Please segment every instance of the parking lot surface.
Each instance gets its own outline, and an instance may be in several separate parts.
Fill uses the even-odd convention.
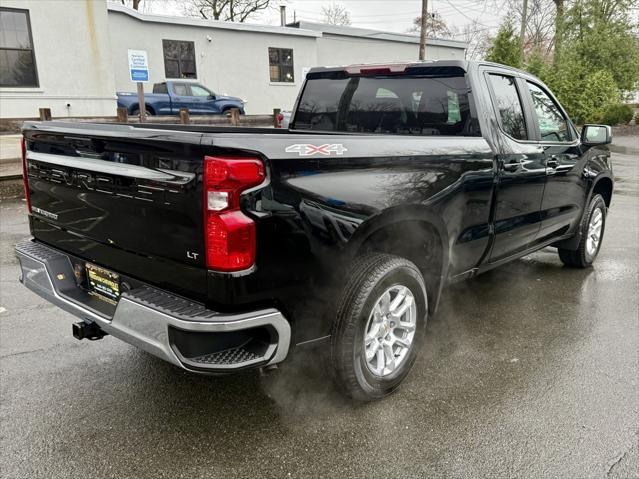
[[[592,270],[563,268],[554,249],[547,249],[453,287],[445,292],[438,315],[430,319],[425,350],[401,390],[381,402],[354,406],[329,387],[325,368],[313,357],[303,356],[273,375],[261,376],[255,371],[221,378],[188,374],[111,337],[95,342],[77,341],[70,335],[73,318],[20,286],[13,244],[29,235],[24,202],[16,199],[1,201],[0,290],[0,476],[6,478],[75,478],[324,477],[501,477],[639,478],[639,137],[616,137],[613,157],[616,185],[601,254]]]

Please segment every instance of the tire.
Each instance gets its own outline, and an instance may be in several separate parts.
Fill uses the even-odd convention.
[[[221,112],[222,115],[226,115],[231,113],[229,112],[234,108],[236,108],[237,107],[225,107]],[[238,108],[236,109],[240,110],[240,115],[244,115],[244,114],[240,108]]]
[[[147,108],[145,108],[145,112],[147,117],[149,116],[153,116],[154,114],[152,111]],[[140,114],[140,110],[136,108],[136,109],[133,110],[132,115],[133,116],[139,116]]]
[[[566,266],[578,268],[586,268],[591,266],[595,260],[601,247],[603,240],[605,228],[607,208],[602,195],[596,194],[592,198],[584,215],[580,228],[581,239],[576,250],[558,249],[560,259]],[[596,240],[594,236],[598,233]]]
[[[427,295],[423,277],[418,268],[408,260],[393,255],[373,253],[356,259],[350,271],[349,278],[340,298],[331,336],[331,364],[337,386],[348,396],[358,401],[369,401],[382,398],[393,392],[408,374],[423,344],[427,318]],[[395,312],[399,314],[406,304],[405,313],[399,316],[385,315],[393,305],[397,306]],[[400,337],[403,344],[389,345]],[[411,320],[414,328],[411,335]],[[395,305],[394,300],[403,301]],[[379,359],[381,348],[383,359]],[[401,300],[402,291],[405,297]],[[365,346],[365,335],[368,339]]]

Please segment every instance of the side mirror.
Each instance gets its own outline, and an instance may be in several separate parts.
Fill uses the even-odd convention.
[[[210,99],[208,100],[214,100],[216,99],[216,95],[214,94],[210,94],[208,98]]]
[[[606,125],[587,124],[583,126],[581,137],[582,144],[589,146],[610,144],[612,141],[612,131],[611,127]]]

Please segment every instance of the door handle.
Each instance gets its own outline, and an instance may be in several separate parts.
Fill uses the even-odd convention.
[[[551,168],[555,169],[559,166],[559,162],[556,156],[554,155],[553,154],[546,162],[546,166]]]
[[[510,172],[514,172],[520,169],[523,165],[523,161],[513,161],[515,162],[502,163],[502,170],[505,171]]]

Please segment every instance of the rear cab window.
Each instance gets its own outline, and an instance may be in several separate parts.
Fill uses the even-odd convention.
[[[417,67],[397,74],[354,74],[337,71],[320,72],[309,74],[296,111],[292,129],[334,132],[435,136],[481,136],[480,130],[471,100],[465,72],[459,68]]]
[[[156,94],[166,94],[169,92],[168,91],[166,83],[155,83],[153,87],[153,93]]]

